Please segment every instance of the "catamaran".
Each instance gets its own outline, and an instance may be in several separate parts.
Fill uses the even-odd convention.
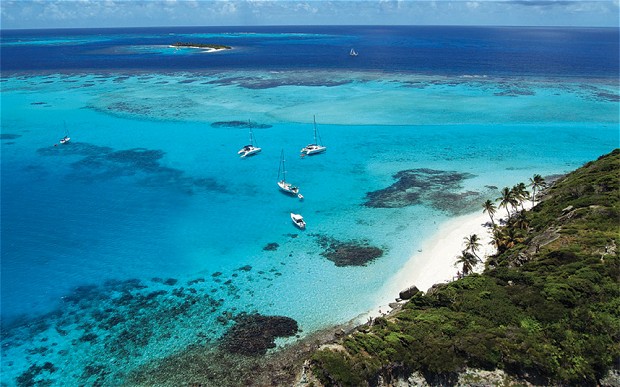
[[[352,47],[349,55],[352,56],[358,56],[358,54]]]
[[[312,155],[324,152],[327,148],[325,146],[321,145],[319,141],[317,141],[317,135],[319,140],[320,140],[320,136],[318,133],[315,116],[313,116],[314,124],[314,143],[310,144],[303,148],[301,150],[302,157],[308,155]]]
[[[251,126],[250,127],[250,144],[245,146],[241,148],[238,152],[238,153],[242,159],[243,158],[254,155],[258,153],[262,150],[261,148],[256,146],[254,142],[254,137],[253,132]]]
[[[281,190],[285,193],[290,195],[297,196],[299,199],[303,199],[303,195],[299,194],[299,187],[293,185],[293,184],[286,182],[286,177],[285,162],[283,150],[282,151],[280,160],[280,164],[278,172],[278,185]],[[280,175],[282,175],[282,179],[280,179]]]

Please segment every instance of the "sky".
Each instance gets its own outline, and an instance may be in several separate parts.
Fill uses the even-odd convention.
[[[428,1],[399,0],[232,0],[0,0],[1,29],[116,27],[201,26],[315,25],[483,25],[506,26],[564,26],[619,27],[619,0],[489,0],[467,1],[442,0]]]

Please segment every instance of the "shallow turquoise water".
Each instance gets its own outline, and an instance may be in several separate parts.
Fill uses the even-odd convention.
[[[2,79],[2,315],[6,330],[3,338],[2,373],[12,379],[33,364],[50,361],[63,372],[54,372],[55,383],[73,384],[90,379],[80,373],[85,363],[102,356],[115,365],[116,378],[148,360],[164,356],[197,342],[211,343],[227,328],[216,319],[224,313],[252,312],[287,315],[297,320],[305,333],[357,317],[385,297],[377,292],[444,221],[458,214],[479,210],[484,199],[499,197],[496,187],[511,186],[538,173],[544,176],[567,172],[619,146],[617,85],[582,81],[516,80],[463,77],[451,78],[365,72],[237,72],[16,76]],[[419,204],[398,208],[365,207],[366,194],[392,185],[397,171],[425,169],[472,174],[455,189],[433,187]],[[154,321],[140,351],[111,355],[107,346],[130,321],[102,328],[114,310],[123,310],[122,295],[159,291],[158,303],[145,303],[136,316]],[[383,256],[364,267],[338,267],[321,255],[320,239],[323,235],[343,241],[363,240],[384,250]],[[262,154],[241,160],[235,152],[248,141],[248,128],[214,127],[211,123],[238,120],[272,126],[253,129]],[[281,149],[287,156],[287,179],[301,187],[305,201],[281,195],[276,184]],[[313,114],[328,152],[319,156],[299,158],[299,149],[311,141]],[[446,190],[455,193],[474,192],[475,203],[441,202]],[[198,294],[216,302],[184,304],[188,308],[171,317],[166,313]],[[289,212],[302,212],[309,228],[301,233],[290,222]],[[66,126],[73,140],[65,146],[56,145]],[[270,242],[280,245],[275,251],[263,250]],[[317,80],[332,86],[316,86]]]

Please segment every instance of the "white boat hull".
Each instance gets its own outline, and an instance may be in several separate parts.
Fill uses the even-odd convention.
[[[262,149],[258,147],[252,147],[254,146],[250,147],[245,147],[238,151],[238,155],[239,154],[241,158],[243,158],[254,155],[260,152],[261,152]]]
[[[299,195],[299,188],[291,184],[284,181],[280,181],[277,183],[280,189],[284,192],[291,195]]]
[[[307,155],[312,155],[322,153],[326,151],[326,147],[325,146],[315,145],[308,145],[301,150],[301,153]]]
[[[303,230],[304,229],[306,228],[306,223],[301,215],[299,214],[290,213],[290,215],[291,219],[295,226]]]

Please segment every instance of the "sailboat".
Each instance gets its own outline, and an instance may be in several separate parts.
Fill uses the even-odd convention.
[[[326,146],[320,145],[319,141],[317,141],[317,135],[320,141],[320,135],[318,135],[318,131],[317,129],[315,116],[313,116],[314,124],[314,143],[310,144],[305,147],[301,149],[302,157],[306,155],[312,155],[324,152],[326,150]]]
[[[286,177],[285,162],[283,150],[282,151],[280,160],[280,164],[278,172],[278,181],[277,183],[281,191],[290,195],[296,196],[300,199],[303,199],[303,195],[299,194],[299,187],[293,185],[293,184],[286,182]],[[282,175],[282,179],[280,179],[280,175]]]
[[[66,128],[66,123],[64,123],[65,134],[64,137],[59,140],[60,145],[61,144],[65,144],[69,142],[70,142],[71,138],[70,139],[69,134]]]
[[[238,153],[242,159],[243,158],[254,155],[258,153],[262,150],[261,148],[256,146],[254,142],[254,137],[253,133],[252,128],[249,122],[248,121],[248,125],[250,126],[250,144],[245,146],[241,148],[238,152]]]
[[[351,56],[358,56],[358,54],[352,47],[349,54]]]

